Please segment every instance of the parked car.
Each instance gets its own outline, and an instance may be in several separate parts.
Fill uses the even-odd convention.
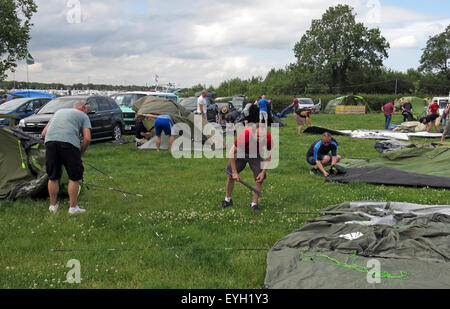
[[[123,123],[121,110],[115,101],[111,98],[104,96],[69,96],[57,98],[48,103],[35,114],[19,121],[19,128],[23,131],[28,133],[40,139],[40,134],[49,121],[58,110],[65,108],[72,108],[75,103],[81,100],[86,100],[89,107],[89,112],[88,116],[92,127],[91,132],[92,140],[109,139],[120,140],[122,136]]]
[[[179,104],[179,98],[176,94],[172,93],[161,92],[145,91],[136,91],[132,92],[126,92],[115,94],[111,96],[116,102],[119,106],[122,111],[123,116],[124,128],[124,133],[128,134],[132,134],[135,130],[135,113],[132,107],[133,103],[145,96],[152,96],[166,98],[175,102]]]
[[[215,92],[209,92],[207,98],[206,96],[207,108],[207,118],[208,122],[217,122],[218,113],[217,104],[216,106],[214,101],[215,93]],[[197,101],[199,97],[201,93],[202,92],[198,93],[193,97],[191,97],[185,98],[180,101],[180,105],[181,105],[185,108],[191,112],[195,112],[197,109]]]
[[[0,115],[3,114],[14,115],[15,118],[4,117],[0,117],[0,125],[10,125],[14,126],[18,124],[20,120],[25,118],[33,114],[37,111],[52,99],[50,98],[18,98],[6,102],[0,105]]]
[[[319,103],[315,104],[314,105],[314,101],[310,98],[297,98],[299,102],[299,108],[302,109],[314,109],[315,111],[315,113],[319,113],[321,109],[321,101],[319,98]]]

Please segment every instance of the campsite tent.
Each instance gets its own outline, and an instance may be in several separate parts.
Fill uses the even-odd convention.
[[[275,289],[350,289],[397,289],[414,288],[441,289],[450,288],[450,264],[450,205],[425,205],[391,202],[348,202],[328,207],[321,211],[325,215],[307,221],[306,225],[279,240],[268,253],[264,287]]]
[[[198,139],[204,142],[210,137],[217,133],[218,130],[222,135],[222,128],[210,125],[211,132],[207,133],[204,129],[209,123],[206,121],[190,112],[182,106],[168,99],[146,96],[136,101],[132,107],[136,114],[142,113],[143,114],[166,115],[170,115],[172,118],[175,124],[183,123],[187,125],[190,130],[189,134],[192,139]],[[145,127],[150,130],[154,127],[155,119],[146,117],[143,121]],[[215,145],[221,148],[224,146],[222,145]],[[184,137],[188,132],[183,132]],[[196,122],[195,119],[197,119],[201,122]]]
[[[33,197],[48,196],[47,185],[48,181],[48,177],[46,173],[45,162],[46,153],[45,146],[42,140],[39,140],[28,134],[18,129],[0,125],[0,199],[16,200],[20,198]],[[60,187],[59,194],[63,195],[67,194],[68,178],[67,173],[63,167],[62,176],[59,183]],[[82,190],[82,185],[79,188],[79,195]]]
[[[31,197],[39,194],[47,189],[47,176],[45,170],[45,147],[42,142],[16,129],[4,126],[0,126],[0,163],[0,199],[9,199],[13,200],[23,197]]]
[[[332,100],[328,102],[324,110],[324,113],[333,114],[363,114],[368,112],[372,112],[372,111],[365,100],[362,96],[352,95],[345,95],[347,96],[342,96]]]
[[[426,107],[426,100],[421,98],[415,97],[403,97],[397,100],[399,101],[395,104],[395,106],[397,111],[401,111],[401,100],[403,99],[405,103],[410,99],[413,107],[413,114],[415,118],[419,118],[423,116],[425,105]]]

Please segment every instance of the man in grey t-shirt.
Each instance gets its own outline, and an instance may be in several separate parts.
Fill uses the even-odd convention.
[[[91,125],[90,120],[87,115],[89,111],[86,101],[82,100],[75,103],[72,109],[64,109],[58,110],[41,133],[41,137],[45,138],[46,152],[46,170],[49,177],[48,188],[50,199],[50,204],[49,211],[56,212],[58,208],[57,200],[57,196],[59,192],[59,183],[62,173],[62,164],[66,169],[69,179],[68,191],[70,202],[69,214],[80,213],[86,211],[77,205],[79,182],[83,177],[84,168],[82,164],[81,157],[89,146],[91,139]],[[80,131],[83,136],[83,141],[80,143]]]

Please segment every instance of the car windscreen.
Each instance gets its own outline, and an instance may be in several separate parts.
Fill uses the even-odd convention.
[[[314,105],[314,102],[310,99],[299,99],[299,104],[301,104]]]
[[[182,105],[184,107],[191,107],[195,106],[196,108],[197,104],[197,98],[185,98],[180,101],[180,105]]]
[[[4,103],[0,105],[0,113],[7,113],[13,111],[19,107],[23,104],[30,100],[29,98],[23,98],[21,99],[14,99]]]
[[[119,94],[114,97],[114,99],[117,103],[119,106],[126,107],[131,107],[133,104],[135,102],[141,98],[147,96],[144,94]]]
[[[441,109],[446,107],[447,101],[445,100],[440,100],[439,103]],[[0,107],[1,109],[1,105]]]
[[[63,98],[59,98],[52,100],[45,105],[41,110],[39,110],[38,114],[53,114],[60,109],[65,108],[72,108],[75,103],[82,100],[86,100],[88,98],[82,97],[78,98],[70,97],[72,98],[67,98],[61,97]]]

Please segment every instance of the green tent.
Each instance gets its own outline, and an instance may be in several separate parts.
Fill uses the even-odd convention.
[[[345,158],[340,161],[338,165],[340,173],[336,175],[328,177],[326,181],[347,183],[350,182],[364,182],[374,184],[397,185],[419,187],[429,187],[450,189],[450,176],[448,172],[448,168],[450,160],[450,147],[448,143],[434,144],[427,145],[413,144],[388,151],[384,151],[379,157],[370,159],[349,159]]]
[[[324,113],[331,114],[335,114],[336,112],[336,106],[340,105],[351,106],[366,106],[366,113],[368,112],[372,112],[372,111],[364,98],[364,97],[356,95],[345,95],[347,96],[342,96],[334,99],[328,102],[324,110]]]
[[[45,170],[45,147],[42,142],[16,129],[8,127],[0,126],[0,199],[9,199],[13,200],[23,197],[32,197],[39,194],[43,191],[46,191],[48,179]]]
[[[48,197],[47,187],[48,179],[45,166],[46,152],[43,141],[12,127],[0,126],[0,200],[3,199],[15,200],[20,198],[33,197]],[[62,172],[62,176],[59,183],[60,187],[59,195],[67,196],[68,180],[68,176],[64,166]],[[80,184],[79,195],[83,189]]]
[[[191,137],[198,136],[202,136],[203,142],[212,135],[204,134],[203,130],[208,123],[200,117],[201,123],[195,123],[194,119],[195,115],[179,104],[164,98],[150,96],[146,96],[138,100],[133,104],[132,108],[136,113],[136,118],[139,118],[138,114],[140,113],[145,114],[164,115],[170,115],[172,118],[175,124],[180,123],[184,123],[188,125],[191,130]],[[154,126],[155,119],[146,117],[143,121],[145,127],[149,130]]]
[[[413,114],[415,118],[419,118],[423,116],[425,105],[426,107],[426,100],[421,98],[410,96],[409,97],[405,97],[399,98],[396,104],[395,103],[396,110],[401,112],[401,100],[403,99],[405,103],[409,100],[411,100],[411,103],[413,107]]]
[[[450,205],[424,205],[396,202],[379,202],[364,201],[360,202],[348,202],[328,207],[322,210],[323,216],[308,220],[304,226],[277,241],[267,255],[267,266],[264,287],[274,289],[446,289],[450,288]]]

